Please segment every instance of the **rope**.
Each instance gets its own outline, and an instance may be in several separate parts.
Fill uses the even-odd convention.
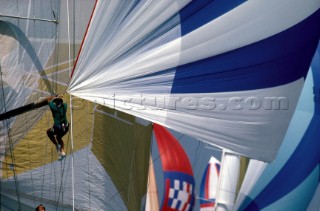
[[[61,175],[61,180],[59,190],[57,204],[56,210],[58,210],[60,199],[60,194],[62,199],[61,205],[62,204],[63,206],[63,195],[65,186],[65,184],[63,189],[63,184],[68,183],[66,182],[67,178],[67,175],[65,175],[65,182],[63,183],[64,171],[66,163],[66,158],[64,158],[64,159],[61,163],[61,170],[62,168]],[[70,133],[69,131],[68,140],[65,148],[66,152],[69,146],[70,134]],[[70,166],[70,163],[69,164]],[[69,167],[68,168],[69,170]]]
[[[54,191],[50,191],[49,194],[49,198],[51,198],[51,193],[52,193],[56,194],[52,197],[55,198],[57,202],[56,207],[57,210],[59,206],[60,193],[63,198],[63,194],[61,194],[63,181],[64,170],[61,162],[61,167],[62,171],[61,176],[60,186],[58,195],[56,195],[57,191],[57,187],[56,183],[57,179],[57,174],[55,162],[58,159],[55,157],[56,149],[51,148],[51,159],[49,183],[50,187],[48,188],[51,189],[51,182],[53,179],[53,185]],[[54,93],[57,88],[57,83],[55,83],[55,82],[58,77],[57,73],[59,65],[57,65],[59,60],[59,48],[60,48],[59,41],[59,33],[57,33],[54,37],[54,42],[56,47],[54,53],[55,51],[53,58],[53,73],[51,76],[52,86],[52,90],[47,90],[51,93]],[[44,188],[45,184],[46,166],[44,165],[43,175],[42,179],[41,196],[41,203],[43,199]],[[51,142],[47,136],[46,142],[44,159],[44,164],[47,163],[47,158],[48,140],[51,146]],[[47,120],[47,127],[49,128],[51,127],[50,122],[51,116],[51,112],[49,115],[48,112],[46,116]],[[51,9],[56,20],[58,19],[53,9],[54,5],[51,0]],[[58,24],[53,24],[52,26],[54,31],[58,32],[58,28]],[[47,30],[47,28],[44,29]]]
[[[59,191],[57,196],[55,196],[55,197],[57,201],[56,206],[56,210],[58,210],[59,206],[60,199],[60,195],[62,195],[62,201],[63,199],[63,193],[61,193],[62,191],[63,179],[65,163],[64,161],[60,166],[61,171],[61,175]],[[57,65],[59,61],[59,53],[56,53],[55,55],[55,59],[54,64],[56,64],[54,69],[54,73],[56,73],[60,70],[58,70],[58,65]],[[56,40],[57,45],[56,46],[57,49],[56,52],[60,52],[59,35],[59,33],[57,33]],[[58,75],[59,74],[52,74],[53,82],[56,81],[57,81]],[[56,179],[57,177],[56,170],[54,167],[54,172],[55,178],[54,176],[55,181],[57,181]],[[54,83],[54,90],[57,90],[57,85],[58,84]],[[56,158],[53,157],[53,164],[55,160],[56,162]],[[56,31],[58,31],[58,27],[56,24]],[[56,188],[57,186],[55,184],[55,194],[56,192]],[[54,163],[53,166],[55,167]],[[54,152],[53,155],[55,154]],[[55,149],[54,150],[55,152]]]
[[[58,194],[59,195],[55,196],[57,202],[56,205],[56,210],[58,210],[60,202],[63,204],[63,197],[64,189],[63,187],[66,182],[63,181],[63,177],[65,176],[66,157],[61,163],[60,167],[61,171],[61,176],[59,189]],[[67,2],[68,27],[68,31],[69,51],[69,69],[71,68],[70,65],[70,43],[69,24],[69,2]],[[71,131],[69,131],[68,140],[66,145],[65,143],[65,150],[67,153],[69,144],[70,137],[70,133],[72,133],[72,118],[71,116],[70,129]],[[56,46],[56,52],[60,52],[59,51],[60,46],[58,41],[57,40],[59,40],[59,33],[57,33],[56,40],[56,43],[58,43]],[[54,64],[57,64],[59,60],[59,55],[60,54],[56,53],[54,59]],[[53,162],[51,166],[53,166],[54,174],[54,178],[57,178],[54,162]],[[56,74],[52,74],[52,81],[58,81],[54,79],[57,79],[58,75]],[[55,65],[54,68],[54,72],[58,72],[58,65]],[[56,89],[57,91],[57,85],[56,83],[53,86],[55,91]],[[73,159],[73,149],[71,149],[72,157]],[[72,114],[72,110],[70,106],[70,111]],[[52,159],[53,161],[55,160],[52,156]],[[63,92],[64,95],[67,92]],[[61,202],[60,199],[60,195],[61,197]],[[71,104],[71,99],[70,102]],[[56,194],[56,189],[55,192]]]
[[[73,135],[73,121],[72,102],[72,96],[70,95],[70,133],[68,134],[71,134],[71,155],[72,155],[71,159],[72,177],[72,205],[74,211],[74,156],[73,151],[74,153]],[[71,49],[70,30],[70,23],[69,4],[69,0],[67,0],[67,13],[68,19],[67,17],[68,33],[68,61],[69,71],[69,75],[71,75]]]
[[[6,126],[9,143],[9,146],[12,163],[13,166],[12,169],[14,175],[15,187],[18,203],[19,210],[21,210],[21,205],[20,201],[19,188],[18,180],[15,169],[15,161],[13,149],[13,145],[11,137],[10,129],[8,119],[6,119],[5,122],[6,122]],[[6,103],[4,90],[3,83],[4,85],[2,76],[1,65],[0,67],[1,84],[3,99],[3,103],[5,112],[7,111],[6,107]]]
[[[47,152],[46,154],[48,147],[48,138],[47,136],[45,150],[42,152],[44,152],[44,156],[43,156],[45,159],[43,164],[44,168],[43,172],[41,191],[41,202],[42,204],[43,197],[43,193],[44,181],[46,169],[46,164],[45,166],[47,159]],[[46,114],[47,124],[47,128],[49,125],[49,121],[48,114]],[[50,175],[51,177],[51,174]]]
[[[46,143],[44,153],[45,153],[43,157],[45,158],[44,161],[43,165],[44,167],[42,176],[41,197],[41,202],[42,204],[44,188],[46,171],[46,165],[48,157],[46,151],[47,153],[48,147],[48,140],[51,146],[51,139],[50,141],[48,137],[46,139]],[[54,175],[54,180],[55,182],[56,174],[54,161],[57,159],[55,158],[54,157],[55,151],[56,150],[51,148],[51,159],[50,172],[49,183],[51,186],[52,175]],[[53,73],[57,72],[58,66],[57,64],[59,59],[58,54],[59,53],[55,53],[53,59]],[[53,43],[57,44],[56,45],[57,50],[55,50],[55,52],[59,52],[59,41],[58,37],[59,33],[57,33],[57,34],[54,38]],[[51,115],[50,113],[46,112],[46,116],[47,128],[51,127],[50,123]],[[56,88],[54,83],[55,79],[55,74],[52,74],[51,79],[53,86],[49,92],[52,93]],[[58,17],[55,16],[54,9],[53,11],[54,6],[51,0],[51,9],[53,13],[54,19],[58,21]],[[52,27],[53,31],[57,31],[58,27],[58,24],[53,24]],[[52,192],[50,190],[49,195],[49,199]],[[54,193],[56,193],[56,189],[55,189]],[[51,173],[52,171],[53,169],[53,174]],[[56,188],[56,187],[54,184],[54,188]],[[47,28],[45,28],[46,32]],[[49,189],[51,189],[50,186]],[[57,21],[55,22],[58,23]]]
[[[44,193],[45,180],[46,170],[46,165],[48,158],[48,154],[46,153],[48,149],[48,139],[50,144],[51,142],[47,136],[45,147],[44,154],[44,159],[43,166],[42,181],[40,198],[40,202],[43,203]],[[51,148],[51,160],[50,171],[49,185],[51,185],[52,175],[54,175],[55,182],[57,177],[56,174],[55,166],[54,162],[57,158],[54,158],[55,151],[56,150]],[[58,18],[55,13],[53,9],[54,5],[51,0],[51,10],[52,10],[55,21],[56,24],[49,25],[52,27],[52,31],[58,31]],[[53,73],[54,73],[58,71],[58,66],[57,64],[59,60],[59,54],[55,53],[53,57]],[[57,77],[55,74],[52,74],[51,78],[53,86],[52,86],[51,90],[47,90],[51,93],[57,88],[56,84],[54,82]],[[56,44],[56,49],[58,49],[54,52],[59,52],[59,41],[58,36],[59,38],[59,33],[57,33],[52,42]],[[46,112],[47,114],[46,113],[47,128],[51,127],[50,123],[50,119],[51,115]],[[48,46],[47,49],[48,55],[50,55],[50,51]],[[44,29],[46,33],[48,31],[47,27],[45,27]],[[49,192],[49,197],[50,199],[51,192]],[[40,2],[41,6],[40,6],[42,9],[42,2]],[[56,185],[54,185],[54,188],[56,188]],[[53,169],[53,174],[51,173],[52,171]],[[51,189],[50,186],[49,189]],[[56,191],[53,192],[56,193]]]
[[[198,152],[200,145],[200,141],[198,141],[198,145],[195,152],[195,157],[192,167],[194,170],[196,162],[198,161],[200,156],[199,156]]]
[[[34,186],[32,170],[31,162],[29,161],[31,161],[30,150],[30,143],[29,138],[27,142],[28,148],[29,164],[30,175],[31,179],[31,184],[33,200],[33,201],[35,205],[35,195]],[[28,119],[26,118],[26,114],[24,114],[25,124],[24,123],[25,127],[24,133],[25,135],[28,130]],[[36,37],[35,26],[35,19],[33,22],[33,36]],[[25,88],[25,79],[23,82],[23,91]],[[33,12],[34,10],[35,12],[34,7],[34,0],[33,1]],[[34,18],[35,16],[34,11],[33,13]],[[35,45],[35,43],[32,44]]]
[[[56,43],[54,59],[53,65],[54,63],[54,68],[53,73],[57,73],[58,71],[58,65],[59,59],[60,45],[59,40],[58,25],[56,24],[52,27],[55,27],[55,32],[56,30],[57,34],[55,37],[55,41],[54,42]],[[52,74],[52,81],[53,85],[52,89],[54,90],[47,90],[50,92],[54,94],[57,89],[57,84],[53,82],[56,81],[57,81],[58,75],[56,74]],[[53,15],[55,16],[55,14],[53,11]],[[57,16],[56,19],[58,18]]]
[[[95,114],[97,106],[96,102],[94,105],[92,119],[92,128],[91,133],[90,146],[87,151],[88,168],[88,186],[89,190],[88,192],[89,196],[88,194],[89,202],[89,208],[91,208],[91,191],[90,180],[91,182],[90,177],[91,173],[90,172],[90,162],[89,151],[92,147],[93,140],[94,126],[95,118]]]

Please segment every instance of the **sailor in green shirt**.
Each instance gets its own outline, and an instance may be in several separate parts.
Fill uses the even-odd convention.
[[[67,108],[67,104],[63,102],[63,100],[60,95],[57,97],[49,97],[47,98],[48,102],[48,104],[52,113],[54,121],[54,123],[53,127],[47,130],[47,134],[50,139],[55,145],[59,155],[61,155],[61,158],[65,157],[64,147],[64,143],[62,139],[63,136],[68,132],[69,128],[69,124],[66,115]]]

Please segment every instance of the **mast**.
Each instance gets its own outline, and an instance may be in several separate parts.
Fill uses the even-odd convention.
[[[146,211],[151,210],[159,210],[158,192],[156,182],[156,180],[154,168],[152,157],[152,156],[150,153],[149,164],[148,183],[147,195],[146,198],[146,204],[145,209]]]
[[[216,211],[227,211],[232,210],[233,207],[235,202],[240,169],[240,155],[238,155],[232,152],[225,149],[223,149],[222,159],[221,164],[221,168],[218,187],[217,194],[217,198]]]

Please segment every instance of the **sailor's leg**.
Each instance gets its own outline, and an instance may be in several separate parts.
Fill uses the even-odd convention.
[[[64,149],[64,143],[62,139],[62,136],[58,134],[56,138],[57,138],[57,141],[60,146],[61,144],[61,149]]]
[[[47,131],[47,135],[54,145],[57,146],[57,142],[54,136],[54,129],[53,128],[49,128]]]
[[[69,124],[66,124],[68,125],[64,128],[63,128],[60,130],[59,131],[57,135],[57,140],[58,142],[61,146],[61,156],[65,156],[64,147],[64,143],[62,139],[63,136],[68,132],[69,128]]]
[[[61,156],[65,156],[64,149],[64,143],[62,139],[62,134],[60,133],[58,133],[56,137],[58,143],[61,147]]]

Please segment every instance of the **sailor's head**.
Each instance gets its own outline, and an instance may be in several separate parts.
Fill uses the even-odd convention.
[[[60,107],[62,105],[63,101],[63,99],[59,97],[55,98],[54,98],[53,102],[55,103],[57,107]]]

